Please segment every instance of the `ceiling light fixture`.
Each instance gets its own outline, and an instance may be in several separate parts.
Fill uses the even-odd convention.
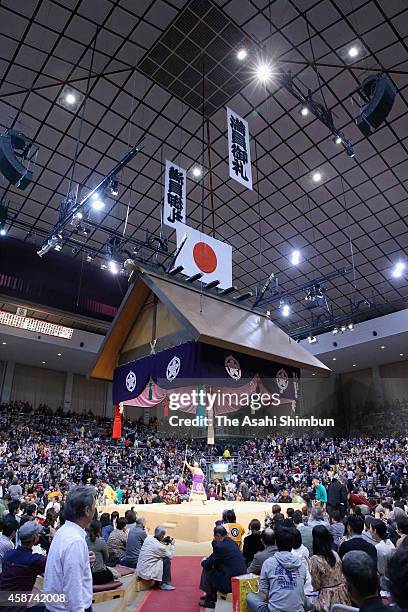
[[[75,104],[76,100],[76,96],[71,92],[69,93],[67,93],[65,97],[65,100],[67,104],[71,105]]]
[[[4,227],[0,229],[0,234],[1,236],[5,236],[7,232],[5,228]]]
[[[290,312],[290,305],[286,303],[283,303],[281,306],[281,308],[282,316],[287,317],[289,316]]]
[[[400,278],[402,275],[406,267],[405,263],[401,261],[400,261],[396,263],[393,269],[392,274],[394,277],[395,278]]]
[[[202,169],[199,167],[197,166],[193,168],[192,173],[195,178],[198,178],[202,176]]]
[[[292,265],[298,265],[300,262],[301,256],[300,251],[296,250],[294,250],[291,255],[291,259],[290,260]]]
[[[2,345],[6,345],[7,343],[6,342],[2,342]]]
[[[47,363],[44,361],[42,361],[42,364],[45,365]]]
[[[384,349],[385,349],[385,346],[383,345],[379,348]]]
[[[108,267],[111,273],[113,274],[117,274],[119,271],[119,269],[117,263],[114,261],[112,260],[108,262]]]
[[[312,176],[312,180],[317,183],[318,181],[319,183],[322,179],[322,174],[318,171],[316,171]]]
[[[317,342],[317,338],[314,336],[309,335],[307,339],[310,344],[315,343]]]
[[[306,116],[309,114],[309,109],[305,106],[303,106],[300,111],[301,115],[305,117]]]
[[[353,367],[356,367],[357,365],[358,364],[353,364]]]
[[[349,48],[348,53],[349,57],[354,58],[359,54],[359,51],[358,47],[354,46],[353,46]]]
[[[243,61],[247,56],[247,52],[246,49],[242,48],[237,53],[237,58],[239,61]]]
[[[400,353],[401,358],[403,355],[404,357],[404,353]]]
[[[60,356],[63,354],[59,353],[56,355],[60,357]]]
[[[337,360],[336,357],[332,357],[334,358],[331,360],[336,361]]]
[[[103,209],[104,207],[104,203],[101,199],[99,194],[97,193],[96,193],[92,195],[92,208],[97,211],[99,211]]]
[[[255,71],[256,77],[260,82],[265,83],[271,78],[272,72],[270,65],[264,62],[260,62],[257,66]]]
[[[342,143],[342,139],[340,137],[336,137],[335,142],[335,143],[339,145],[340,144]]]

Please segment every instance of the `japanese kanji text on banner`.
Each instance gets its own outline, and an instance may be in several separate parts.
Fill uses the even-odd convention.
[[[185,224],[186,216],[186,170],[166,159],[165,170],[165,181],[164,204],[164,209],[163,220],[164,224],[175,227],[179,221]]]
[[[229,176],[248,188],[252,190],[252,178],[250,152],[250,141],[249,136],[248,123],[229,108],[227,108],[228,138],[229,162]]]

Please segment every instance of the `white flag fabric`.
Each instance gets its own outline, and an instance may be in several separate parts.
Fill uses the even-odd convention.
[[[229,176],[243,185],[252,190],[252,177],[250,153],[250,140],[249,135],[248,122],[242,118],[229,108],[227,108],[228,139],[229,161]]]
[[[220,280],[219,288],[229,288],[232,284],[232,246],[226,243],[211,237],[186,225],[179,223],[176,225],[177,241],[178,247],[186,234],[187,239],[176,261],[175,266],[181,265],[184,267],[183,274],[190,276],[200,273],[203,275],[201,279],[203,283],[208,283],[214,280]]]
[[[186,170],[166,159],[165,168],[165,187],[164,196],[163,223],[169,226],[176,227],[178,222],[185,223],[186,217]]]

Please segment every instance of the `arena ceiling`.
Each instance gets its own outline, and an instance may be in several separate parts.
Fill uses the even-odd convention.
[[[89,236],[72,236],[84,246],[71,255],[98,254],[92,265],[100,265],[109,233],[117,232],[131,241],[159,231],[165,158],[190,170],[196,164],[208,167],[200,97],[200,47],[204,48],[206,107],[210,122],[215,213],[215,236],[233,244],[234,279],[239,288],[256,288],[274,271],[284,292],[354,264],[355,271],[326,282],[327,293],[335,317],[351,317],[350,300],[361,303],[354,320],[379,314],[365,300],[390,311],[406,307],[407,277],[392,278],[391,267],[407,253],[408,130],[408,8],[405,0],[188,0],[24,0],[3,0],[0,9],[0,119],[2,127],[20,129],[39,145],[33,183],[23,192],[3,182],[4,199],[10,201],[10,235],[39,245],[58,220],[60,203],[67,191],[79,131],[82,106],[74,113],[59,103],[66,86],[86,94],[94,39],[97,34],[74,180],[85,185],[83,195],[144,135],[144,149],[121,174],[119,196],[94,217]],[[253,74],[254,64],[259,55],[292,73],[332,110],[336,124],[354,144],[355,158],[348,157],[343,148],[335,144],[326,128],[311,116],[302,117],[298,102],[272,80],[266,87],[258,84]],[[359,82],[370,71],[387,71],[399,91],[387,121],[370,139],[364,138],[353,122],[358,110],[352,98]],[[225,104],[249,120],[255,189],[249,192],[228,178]],[[204,201],[206,232],[212,232],[208,174],[199,182],[190,175],[188,182],[188,224],[199,227]],[[310,326],[310,313],[305,307],[304,292],[292,296],[292,314],[283,320],[275,301],[270,316],[294,336]],[[358,57],[350,61],[344,52],[353,44],[362,46]],[[293,249],[301,250],[302,261],[296,268],[288,260]],[[249,50],[248,59],[241,65],[235,55],[242,44]],[[320,184],[313,183],[312,175],[317,170],[323,175]],[[72,253],[72,242],[64,246],[64,253]]]

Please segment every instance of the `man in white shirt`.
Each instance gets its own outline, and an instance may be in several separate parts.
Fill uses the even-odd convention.
[[[395,546],[387,537],[387,528],[384,522],[379,519],[374,519],[371,521],[370,530],[371,534],[377,543],[375,545],[377,552],[377,569],[380,577],[388,576],[388,562],[390,557],[395,551]]]
[[[47,560],[44,582],[44,591],[51,593],[65,594],[67,598],[67,603],[59,603],[47,604],[47,611],[52,612],[66,611],[71,612],[92,612],[93,585],[90,564],[95,561],[94,553],[88,553],[88,548],[85,540],[86,536],[85,530],[92,520],[95,512],[95,505],[96,491],[94,487],[88,486],[77,486],[69,492],[64,508],[65,523],[56,533],[52,541]]]

